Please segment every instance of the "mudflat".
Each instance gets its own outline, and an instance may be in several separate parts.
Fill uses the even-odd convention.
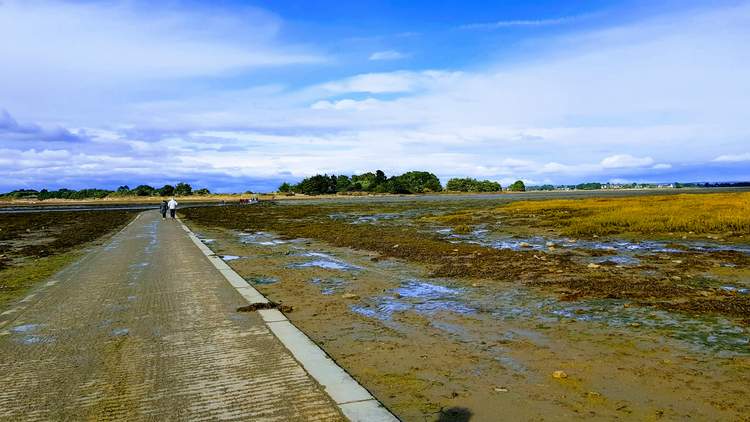
[[[133,211],[119,210],[90,210],[78,211],[19,213],[0,213],[0,309],[13,300],[25,295],[36,283],[49,277],[69,263],[81,256],[81,249],[91,245],[103,237],[125,226],[137,214]]]
[[[746,221],[747,193],[722,193],[728,197],[699,196],[706,207],[695,208],[695,196],[637,197],[646,206],[680,207],[680,201],[700,212],[707,230],[697,231],[695,225],[669,226],[671,220],[645,230],[632,221],[619,226],[590,203],[563,204],[541,201],[520,204],[501,197],[449,200],[310,201],[270,205],[184,210],[190,226],[239,273],[271,299],[292,310],[286,315],[403,420],[431,420],[443,417],[457,420],[542,419],[567,420],[580,418],[679,419],[685,418],[747,420],[750,371],[749,329],[750,249]],[[576,229],[588,221],[608,227],[607,232]],[[613,202],[608,209],[624,206]],[[648,219],[648,211],[636,211]]]

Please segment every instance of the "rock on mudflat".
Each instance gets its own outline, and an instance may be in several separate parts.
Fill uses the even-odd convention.
[[[343,299],[350,299],[355,300],[361,298],[357,295],[352,293],[344,293],[342,296]]]

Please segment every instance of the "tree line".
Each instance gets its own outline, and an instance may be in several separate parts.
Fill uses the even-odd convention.
[[[125,185],[119,187],[115,190],[97,189],[93,188],[89,189],[73,190],[64,188],[56,190],[50,190],[44,189],[40,190],[26,189],[16,190],[2,194],[0,194],[0,197],[16,199],[35,199],[39,200],[56,199],[70,199],[74,200],[93,199],[99,199],[109,197],[148,197],[159,196],[164,197],[175,196],[207,195],[211,192],[205,188],[194,190],[190,184],[181,182],[173,186],[168,184],[158,188],[147,185],[140,185],[132,189]]]
[[[385,193],[398,194],[411,194],[447,191],[466,192],[500,192],[503,188],[499,183],[487,180],[478,180],[470,178],[455,178],[448,181],[444,189],[438,177],[432,173],[424,171],[412,171],[399,175],[389,177],[381,170],[355,175],[336,175],[318,174],[304,179],[295,185],[285,182],[279,186],[278,192],[285,193],[297,193],[311,195],[331,194],[351,192]],[[519,180],[510,186],[511,190],[525,190],[523,182]]]

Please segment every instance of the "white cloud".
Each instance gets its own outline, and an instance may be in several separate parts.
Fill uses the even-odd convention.
[[[367,98],[369,99],[362,100],[344,99],[336,101],[321,100],[315,103],[311,106],[312,109],[321,110],[356,110],[361,111],[371,109],[382,102],[372,98]]]
[[[717,157],[712,161],[717,162],[726,162],[730,163],[735,162],[743,162],[750,161],[750,153],[738,153],[740,154],[722,155]]]
[[[653,169],[658,170],[662,170],[671,169],[672,167],[672,165],[667,163],[660,163],[650,167]]]
[[[380,51],[372,53],[369,57],[369,60],[374,61],[382,61],[395,60],[402,59],[407,57],[407,55],[398,51],[392,50],[387,50],[385,51]]]
[[[134,1],[74,2],[55,0],[3,0],[0,4],[0,57],[2,61],[2,82],[0,86],[0,96],[7,104],[1,104],[20,116],[39,115],[38,104],[43,103],[53,110],[49,112],[50,118],[60,118],[64,111],[69,115],[79,108],[81,114],[117,113],[118,102],[129,101],[149,93],[173,96],[191,86],[189,78],[227,76],[252,69],[320,63],[328,58],[309,46],[289,45],[278,40],[282,22],[278,17],[258,9],[244,8],[242,12],[224,13],[220,8],[206,7],[201,9],[167,6],[172,2],[146,3]]]
[[[642,167],[650,166],[655,161],[650,157],[636,157],[626,154],[619,154],[604,158],[600,163],[603,168],[608,168],[615,169],[619,168]]]
[[[463,25],[458,28],[465,29],[496,29],[514,27],[536,27],[557,25],[573,23],[596,16],[596,14],[586,14],[588,15],[569,16],[556,18],[538,19],[526,19],[506,20],[484,23],[476,23]]]
[[[460,72],[451,72],[428,70],[419,72],[409,71],[400,71],[384,73],[374,73],[362,74],[341,80],[323,84],[321,88],[332,93],[356,93],[361,92],[378,94],[391,93],[407,93],[430,88],[434,89],[446,84],[460,76]]]

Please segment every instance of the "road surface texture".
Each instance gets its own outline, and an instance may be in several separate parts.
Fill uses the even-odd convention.
[[[247,303],[188,237],[177,221],[161,219],[156,212],[145,212],[103,246],[97,247],[78,262],[63,270],[18,306],[0,316],[0,420],[217,420],[221,419],[285,421],[306,420],[344,420],[336,405],[269,330],[256,312],[238,313],[236,308]]]

